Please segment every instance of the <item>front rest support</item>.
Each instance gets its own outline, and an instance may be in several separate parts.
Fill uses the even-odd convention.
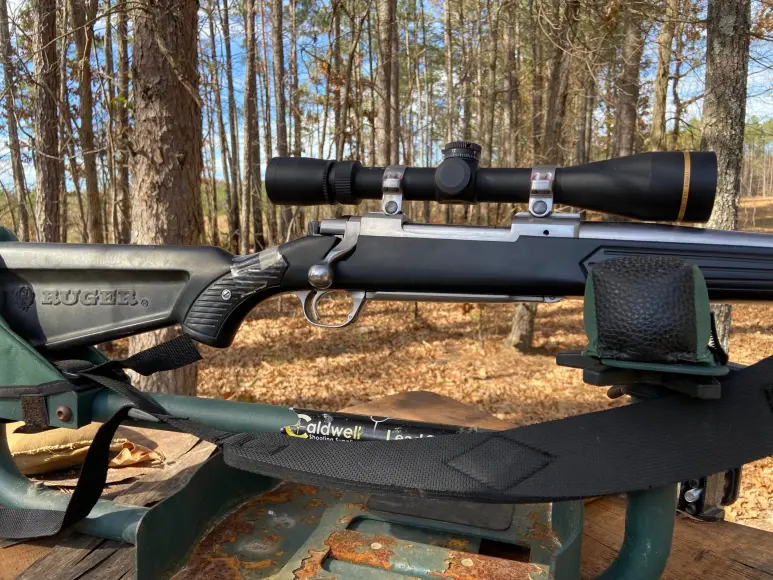
[[[666,486],[645,491],[631,493],[627,494],[627,504],[624,540],[617,557],[607,570],[599,576],[599,580],[654,580],[660,577],[665,569],[670,554],[673,536],[677,495],[677,484],[671,484]]]

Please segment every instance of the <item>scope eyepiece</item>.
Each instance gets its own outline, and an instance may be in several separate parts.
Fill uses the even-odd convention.
[[[663,221],[706,222],[713,209],[717,179],[717,162],[714,152],[652,152],[576,166],[557,169],[553,185],[554,203],[642,220]],[[531,170],[516,168],[478,168],[480,147],[473,143],[458,140],[443,148],[444,159],[437,168],[406,168],[401,184],[404,199],[448,203],[528,203],[531,184]],[[382,168],[368,168],[355,161],[333,161],[295,157],[271,159],[266,170],[266,187],[269,199],[278,205],[354,204],[363,199],[382,199]]]

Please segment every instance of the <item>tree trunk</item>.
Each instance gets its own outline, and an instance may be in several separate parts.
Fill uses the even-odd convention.
[[[97,155],[94,136],[93,119],[92,73],[90,59],[91,52],[94,42],[93,20],[96,14],[97,6],[96,0],[68,0],[77,52],[75,68],[77,72],[78,82],[79,113],[80,121],[79,135],[88,208],[88,221],[89,241],[93,243],[104,243],[104,232],[103,213],[97,173]]]
[[[508,336],[505,340],[506,345],[517,349],[523,352],[529,352],[533,347],[534,328],[537,310],[537,304],[533,302],[522,302],[517,305],[510,332]]]
[[[576,123],[577,121],[577,138],[575,146],[575,164],[586,164],[590,162],[591,154],[591,147],[593,127],[592,123],[595,104],[596,83],[593,74],[586,73],[582,83],[582,89],[578,97],[579,101]]]
[[[0,56],[4,73],[5,101],[7,128],[14,188],[14,193],[16,197],[18,221],[19,226],[17,234],[21,241],[31,241],[27,203],[28,196],[22,161],[17,122],[15,101],[16,95],[16,84],[12,61],[13,51],[11,47],[7,4],[7,0],[0,0]]]
[[[58,103],[60,108],[59,123],[60,147],[60,173],[61,183],[59,191],[61,208],[60,215],[60,242],[67,243],[69,239],[69,225],[70,221],[69,208],[69,199],[66,174],[66,165],[73,139],[67,105],[69,92],[67,84],[68,76],[68,57],[70,39],[68,22],[69,18],[67,7],[67,2],[62,2],[59,23],[60,44],[58,57],[59,85]],[[78,202],[82,217],[81,224],[84,229],[86,228],[85,220],[82,209],[82,202],[79,195]],[[69,162],[74,165],[73,158],[70,157]],[[77,179],[73,181],[74,185],[78,184]],[[82,240],[87,240],[87,234]]]
[[[118,11],[117,18],[118,52],[118,102],[116,106],[117,157],[116,226],[115,236],[118,243],[129,243],[131,235],[131,212],[129,170],[129,74],[130,69],[128,39],[128,7],[124,6]]]
[[[390,143],[389,150],[391,163],[396,164],[400,164],[399,152],[400,130],[400,93],[399,89],[400,73],[399,32],[397,10],[397,0],[391,0],[390,5],[390,88],[389,92],[390,98]],[[423,2],[422,4],[422,20],[424,19]],[[425,59],[427,51],[425,51]]]
[[[229,0],[223,0],[222,6],[221,19],[223,30],[223,43],[225,47],[226,61],[225,65],[227,85],[228,113],[231,145],[229,157],[232,193],[229,208],[229,228],[232,237],[230,241],[232,251],[237,252],[240,245],[241,230],[239,192],[241,191],[240,184],[239,144],[238,129],[238,115],[236,107],[233,78],[233,65],[231,49],[230,24],[230,18],[228,8]]]
[[[197,3],[184,0],[153,0],[134,12],[133,78],[135,99],[135,117],[132,165],[132,244],[200,244],[203,228],[201,209],[202,134],[200,102],[198,96],[197,39]],[[136,383],[142,390],[192,395],[196,393],[196,367],[191,365],[182,369],[138,378]],[[130,338],[130,352],[138,352],[176,335],[175,329],[165,329]],[[174,55],[174,65],[170,61],[168,55]]]
[[[108,187],[109,197],[104,207],[106,211],[104,220],[105,240],[110,240],[110,234],[112,230],[112,239],[115,244],[117,239],[115,225],[117,221],[116,217],[117,179],[115,167],[116,154],[115,125],[115,108],[116,100],[115,77],[115,67],[113,49],[113,38],[112,13],[110,9],[110,0],[106,3],[108,8],[105,18],[105,32],[104,45],[105,71],[107,94],[103,103],[108,115],[107,125],[105,129],[106,139],[106,161],[109,183]],[[66,191],[66,185],[63,184],[63,195]],[[67,204],[66,199],[63,203],[64,208]]]
[[[208,193],[207,198],[207,224],[209,243],[214,246],[220,246],[220,239],[218,223],[218,215],[216,165],[216,154],[214,120],[214,97],[212,94],[212,77],[206,79],[209,86],[205,85],[207,132],[207,143],[209,150],[209,164],[204,170],[209,173]],[[204,54],[203,46],[201,53]]]
[[[547,107],[545,117],[545,129],[539,157],[540,162],[562,164],[563,152],[561,143],[568,91],[572,46],[577,28],[578,14],[580,6],[579,0],[568,0],[555,40],[557,43],[551,61],[547,97]]]
[[[444,32],[445,52],[446,116],[446,127],[445,138],[446,142],[454,141],[454,127],[456,108],[456,104],[454,99],[453,66],[453,55],[451,9],[451,0],[444,0]]]
[[[331,46],[332,52],[331,56],[332,72],[328,74],[329,87],[332,83],[333,134],[332,144],[336,151],[343,132],[341,116],[341,109],[342,105],[341,98],[341,14],[343,7],[341,0],[336,0],[331,3],[332,13],[332,41]]]
[[[376,126],[377,111],[376,76],[373,65],[374,61],[372,25],[372,12],[369,5],[367,13],[368,60],[370,99],[369,104],[369,118],[370,128],[369,135],[370,157],[370,165],[375,166],[377,163]],[[327,116],[327,107],[325,113]]]
[[[682,76],[682,63],[684,59],[685,39],[683,23],[678,23],[675,32],[676,39],[674,55],[676,61],[672,86],[672,100],[674,104],[674,127],[671,136],[670,147],[673,151],[679,149],[679,141],[681,126],[682,107],[679,89],[679,83]]]
[[[703,110],[703,120],[702,149],[717,153],[718,175],[716,199],[708,227],[726,230],[732,230],[737,228],[744,137],[751,20],[751,0],[709,0],[707,26],[706,89]],[[715,309],[720,340],[727,350],[731,318],[730,305],[723,305]]]
[[[343,86],[342,105],[340,127],[336,129],[338,136],[338,140],[336,154],[336,159],[342,159],[344,154],[344,147],[347,135],[347,122],[349,114],[349,101],[351,100],[352,82],[354,69],[354,65],[360,38],[364,23],[365,15],[358,19],[351,13],[350,18],[351,27],[350,32],[352,39],[350,50],[347,56],[346,71]]]
[[[651,151],[666,151],[666,121],[667,93],[670,71],[672,48],[680,0],[668,0],[665,17],[658,35],[658,61],[654,85],[654,96],[651,135]]]
[[[252,181],[254,177],[254,172],[251,165],[253,142],[255,138],[256,114],[256,39],[254,26],[255,20],[254,0],[245,0],[243,4],[244,15],[244,39],[246,52],[245,57],[243,117],[243,136],[244,140],[243,159],[244,174],[242,180],[242,188],[240,192],[240,213],[241,232],[239,248],[240,254],[245,255],[250,253],[250,233],[253,227],[252,218]]]
[[[491,0],[487,0],[487,18],[489,43],[488,50],[487,75],[484,86],[485,101],[483,135],[483,149],[481,157],[481,166],[490,167],[493,160],[493,141],[495,110],[497,95],[496,77],[498,58],[499,21],[498,10]]]
[[[244,134],[245,142],[244,157],[245,177],[243,182],[242,209],[242,221],[244,235],[242,239],[241,250],[242,255],[249,253],[247,230],[246,224],[248,224],[251,216],[254,239],[253,249],[258,250],[265,248],[266,243],[264,237],[261,204],[262,185],[260,167],[260,136],[258,131],[257,114],[257,44],[255,32],[255,7],[254,0],[246,0],[244,4],[245,14],[245,25],[246,59],[244,99]]]
[[[261,69],[261,79],[263,90],[263,111],[264,147],[267,158],[271,158],[273,153],[272,117],[271,112],[271,87],[269,63],[269,53],[266,38],[265,6],[263,0],[258,0],[262,59],[258,59]],[[278,232],[276,209],[268,200],[265,212],[269,239],[276,243],[281,237]]]
[[[285,86],[285,69],[283,39],[283,0],[273,0],[271,13],[272,19],[272,36],[274,80],[276,115],[276,130],[277,152],[280,157],[288,156]]]
[[[518,36],[518,17],[517,6],[513,3],[509,3],[506,10],[505,37],[504,45],[505,55],[503,64],[505,79],[505,103],[503,120],[502,143],[502,155],[505,166],[516,167],[518,159],[519,83],[519,60],[517,52]]]
[[[36,0],[34,4],[35,32],[33,36],[33,64],[35,72],[35,84],[33,101],[34,131],[35,138],[34,143],[36,178],[36,219],[39,242],[56,242],[60,240],[60,189],[62,181],[62,167],[59,156],[58,113],[57,103],[59,78],[56,38],[57,26],[56,0]]]
[[[376,122],[376,166],[386,166],[390,164],[392,156],[390,151],[391,139],[391,85],[392,44],[391,37],[392,28],[390,20],[392,13],[391,5],[396,0],[376,0],[378,47],[377,85]]]
[[[231,251],[238,252],[238,246],[234,247],[234,243],[237,227],[238,219],[234,220],[231,213],[234,203],[230,196],[238,195],[237,190],[231,190],[231,180],[228,168],[228,162],[230,155],[225,127],[221,95],[221,88],[219,75],[218,56],[216,42],[213,1],[218,0],[210,0],[207,11],[209,28],[211,58],[210,65],[210,76],[213,84],[215,111],[217,119],[217,127],[219,138],[221,164],[224,182],[224,189],[228,227],[228,241],[226,245]]]
[[[614,157],[628,156],[634,154],[636,139],[637,113],[639,97],[639,80],[642,56],[644,44],[643,37],[642,23],[638,14],[638,7],[634,6],[628,12],[624,19],[625,25],[620,76],[617,80],[616,85],[617,94],[615,128],[615,148]]]
[[[543,66],[541,45],[538,33],[539,27],[538,6],[535,10],[534,0],[529,0],[529,8],[531,35],[531,74],[532,100],[531,130],[532,136],[531,144],[533,163],[539,158],[542,147],[543,107],[542,101],[543,81],[542,70]]]
[[[302,154],[302,132],[298,70],[297,43],[297,29],[298,25],[297,4],[298,0],[291,0],[290,5],[291,27],[290,50],[291,50],[290,59],[291,91],[291,114],[293,121],[293,131],[294,135],[293,144],[293,155],[299,158]]]

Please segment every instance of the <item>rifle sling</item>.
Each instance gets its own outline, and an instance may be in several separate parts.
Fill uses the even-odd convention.
[[[722,399],[716,400],[693,399],[677,394],[622,407],[503,431],[440,436],[432,438],[347,443],[292,438],[280,433],[231,433],[213,429],[189,419],[167,415],[160,406],[114,373],[115,368],[128,368],[127,361],[115,361],[101,369],[86,366],[77,373],[129,399],[136,407],[178,429],[214,443],[223,451],[225,462],[232,467],[281,479],[375,493],[398,493],[406,495],[499,503],[549,502],[643,490],[731,469],[773,454],[773,356],[722,378]],[[81,477],[66,511],[0,509],[0,538],[29,538],[50,535],[86,516],[98,499],[106,476],[109,442],[119,423],[126,419],[129,407],[124,407],[99,429],[81,471]],[[144,352],[145,362],[164,356],[169,368],[169,347],[164,344]],[[176,343],[177,363],[182,366],[196,357]]]

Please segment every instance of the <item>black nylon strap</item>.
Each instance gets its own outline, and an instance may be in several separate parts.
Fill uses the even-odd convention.
[[[622,407],[504,431],[386,442],[376,441],[351,444],[290,438],[278,433],[239,435],[222,442],[225,461],[231,466],[284,479],[371,492],[397,492],[410,495],[455,498],[497,503],[544,502],[636,491],[723,471],[773,454],[773,357],[724,377],[721,400],[699,400],[677,395]]]
[[[129,369],[145,376],[158,372],[177,369],[201,360],[201,356],[189,337],[182,335],[124,359],[112,360],[95,366],[87,361],[77,360],[66,360],[57,362],[56,366],[61,370],[90,380],[108,388],[129,400],[142,410],[152,414],[166,415],[165,409],[146,394],[134,388],[122,370]]]
[[[31,509],[7,507],[0,507],[0,538],[17,539],[50,536],[86,517],[97,502],[106,481],[111,441],[118,427],[127,416],[131,407],[127,406],[121,409],[99,428],[87,453],[81,469],[77,485],[65,511],[42,509]]]
[[[773,454],[773,357],[741,370],[735,370],[721,379],[723,397],[718,400],[702,400],[676,395],[585,415],[498,432],[477,433],[410,440],[345,443],[291,438],[279,433],[232,433],[216,430],[185,418],[169,416],[158,404],[126,382],[99,374],[113,372],[108,368],[83,370],[79,373],[130,399],[136,406],[176,428],[217,444],[222,449],[226,463],[234,467],[283,479],[368,492],[395,492],[411,495],[501,503],[544,502],[636,491],[719,472]],[[92,503],[99,494],[98,478],[92,478],[75,488]],[[82,473],[87,476],[89,470],[85,464]]]

